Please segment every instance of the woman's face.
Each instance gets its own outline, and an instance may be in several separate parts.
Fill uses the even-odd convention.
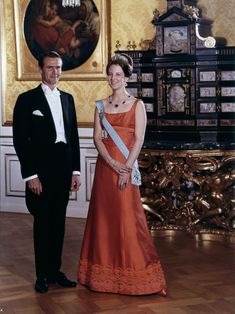
[[[109,68],[108,73],[108,82],[110,86],[113,90],[121,89],[125,84],[127,80],[122,69],[119,65],[112,64]]]

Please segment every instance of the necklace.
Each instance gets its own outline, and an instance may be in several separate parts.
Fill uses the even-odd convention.
[[[117,103],[113,103],[112,98],[113,97],[109,96],[109,103],[111,104],[116,108],[117,108],[120,106],[118,105],[125,104],[127,100],[132,96],[130,95],[128,95],[126,99],[122,100],[121,101]]]

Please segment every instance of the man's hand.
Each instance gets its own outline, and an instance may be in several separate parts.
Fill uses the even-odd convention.
[[[26,183],[28,183],[28,187],[34,194],[39,195],[42,193],[42,185],[39,179],[40,178],[35,178],[30,180]]]
[[[71,186],[70,190],[73,192],[78,191],[81,185],[80,176],[81,175],[73,175],[72,177]]]

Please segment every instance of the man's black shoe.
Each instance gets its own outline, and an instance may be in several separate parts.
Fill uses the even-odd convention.
[[[48,290],[48,286],[47,282],[45,278],[38,278],[35,283],[35,291],[41,293],[46,293]]]
[[[74,281],[69,280],[64,273],[60,272],[59,272],[54,280],[54,282],[58,283],[60,286],[65,287],[76,287],[77,283]]]

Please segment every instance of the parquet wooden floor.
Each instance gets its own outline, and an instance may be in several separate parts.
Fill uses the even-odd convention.
[[[168,296],[164,298],[157,295],[135,297],[91,292],[84,287],[79,285],[74,289],[66,289],[56,286],[51,286],[48,293],[41,295],[34,291],[34,262],[32,236],[32,219],[30,215],[24,214],[0,213],[0,314],[79,314],[91,313],[114,314],[199,314],[209,313],[224,314],[235,313],[235,254],[234,245],[207,241],[197,242],[192,236],[179,232],[175,237],[167,236],[158,236],[154,238],[165,272],[168,285]],[[85,223],[84,219],[67,218],[63,263],[63,269],[70,278],[76,278],[76,270]]]

